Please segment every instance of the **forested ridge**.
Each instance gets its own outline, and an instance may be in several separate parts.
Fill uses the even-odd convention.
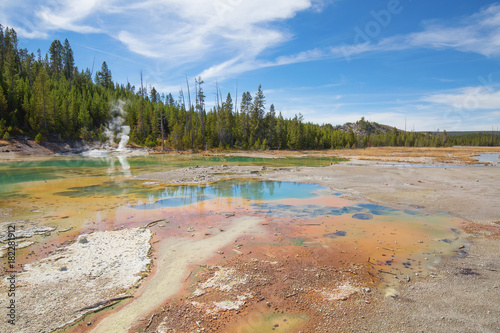
[[[360,148],[374,146],[407,146],[416,147],[461,145],[500,146],[500,135],[490,132],[449,136],[445,131],[436,133],[407,132],[361,119],[355,123],[338,126],[305,122],[301,114],[285,119],[272,103],[267,109],[265,95],[260,85],[254,95],[244,91],[237,104],[229,92],[224,97],[218,86],[215,90],[216,101],[215,106],[207,110],[205,104],[204,81],[199,77],[190,83],[187,77],[184,88],[175,97],[170,93],[159,92],[153,87],[137,87],[113,82],[111,71],[104,61],[95,74],[89,69],[79,70],[75,65],[73,52],[67,39],[63,42],[55,40],[51,43],[48,54],[42,55],[39,49],[36,55],[25,49],[18,48],[18,38],[15,30],[0,25],[0,139],[8,140],[12,137],[20,135],[35,137],[36,141],[51,140],[107,140],[106,133],[114,117],[112,106],[123,100],[124,124],[130,127],[130,140],[137,144],[151,147],[164,145],[167,149],[207,149],[214,148],[263,149],[311,149]]]

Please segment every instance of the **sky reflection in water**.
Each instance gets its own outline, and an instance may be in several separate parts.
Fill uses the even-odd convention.
[[[208,200],[222,197],[229,198],[239,198],[256,202],[279,200],[292,198],[297,199],[307,199],[315,197],[319,195],[318,193],[328,191],[328,189],[318,185],[301,183],[268,181],[244,180],[228,180],[213,183],[206,185],[185,185],[168,187],[158,196],[161,197],[157,201],[143,204],[135,205],[134,208],[139,209],[157,209],[165,207],[179,207],[193,204]]]

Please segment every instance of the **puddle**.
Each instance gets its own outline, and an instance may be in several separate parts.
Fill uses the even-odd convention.
[[[344,231],[337,231],[337,232],[326,234],[323,235],[323,237],[333,238],[342,237],[346,236],[347,233]]]
[[[165,237],[177,235],[203,238],[205,234],[216,234],[209,226],[218,226],[224,230],[224,221],[232,216],[253,216],[265,218],[274,229],[269,234],[282,234],[280,246],[322,246],[336,248],[345,247],[350,256],[369,257],[378,265],[385,266],[387,257],[393,258],[391,269],[399,269],[406,274],[423,273],[443,254],[449,253],[461,240],[460,219],[445,215],[433,215],[417,210],[400,210],[359,200],[348,200],[324,187],[312,184],[245,179],[221,181],[205,185],[147,186],[141,182],[109,177],[86,177],[70,179],[56,179],[34,185],[18,186],[15,191],[1,193],[2,201],[0,207],[24,210],[24,216],[35,219],[40,223],[60,229],[73,228],[73,232],[87,232],[91,230],[105,230],[143,226],[153,221],[168,220],[171,227],[156,231]],[[413,256],[418,265],[402,266],[404,253]],[[276,243],[272,236],[267,242]]]
[[[360,220],[371,220],[373,219],[373,215],[372,214],[364,213],[357,213],[352,216],[352,218]]]
[[[489,163],[496,166],[500,165],[500,153],[489,153],[485,154],[480,154],[479,156],[475,157],[478,161],[478,163]]]
[[[235,332],[240,333],[281,333],[296,332],[300,325],[305,323],[308,318],[304,315],[277,314],[272,312],[266,313],[255,312],[257,313],[252,313],[246,316],[239,322],[238,326],[235,330]]]

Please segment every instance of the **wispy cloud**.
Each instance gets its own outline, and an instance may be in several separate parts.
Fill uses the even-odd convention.
[[[363,43],[356,43],[336,45],[326,48],[318,48],[301,52],[293,55],[281,56],[271,61],[261,61],[254,59],[233,59],[229,62],[211,67],[201,74],[208,76],[228,74],[235,74],[255,69],[328,59],[345,59],[350,60],[351,57],[358,56],[372,52],[392,52],[419,48],[438,49],[452,49],[462,52],[475,53],[490,57],[500,57],[500,17],[500,5],[494,4],[468,17],[464,18],[454,25],[448,25],[436,23],[424,23],[423,31],[403,35],[399,35],[377,40],[369,40]]]
[[[95,20],[87,20],[91,16],[95,17],[96,13],[105,12],[107,2],[100,0],[67,0],[46,2],[33,0],[25,1],[4,1],[0,6],[0,19],[3,24],[13,27],[21,37],[28,38],[47,38],[53,30],[63,30],[84,33],[95,33],[102,32]]]
[[[40,30],[66,30],[83,33],[97,33],[102,31],[89,23],[88,25],[82,22],[90,16],[105,10],[106,6],[106,2],[99,0],[87,0],[83,1],[79,0],[65,0],[67,1],[53,2],[48,5],[39,5],[35,14],[35,15],[43,25]]]
[[[317,48],[300,52],[293,55],[280,56],[273,60],[259,60],[255,58],[232,59],[221,64],[213,66],[203,72],[202,76],[210,77],[217,75],[221,76],[241,73],[246,71],[269,67],[280,66],[326,59],[344,59],[351,60],[351,57],[358,56],[372,52],[392,52],[418,48],[441,49],[452,49],[462,52],[476,53],[489,57],[500,57],[500,9],[500,5],[494,4],[469,17],[464,18],[452,26],[435,23],[424,23],[423,31],[403,35],[399,35],[377,40],[367,40],[367,42],[336,45],[325,48]]]
[[[342,59],[374,52],[389,52],[416,48],[449,49],[480,54],[489,57],[500,57],[500,4],[494,4],[470,16],[450,24],[435,22],[423,23],[423,31],[360,43],[345,44],[302,51],[296,54],[278,56],[274,59],[263,56],[263,52],[290,41],[294,34],[283,27],[280,23],[305,10],[319,11],[332,0],[277,0],[270,2],[266,0],[216,0],[212,1],[198,0],[123,1],[113,0],[61,0],[47,3],[36,0],[0,4],[0,20],[15,27],[21,37],[30,38],[47,38],[52,30],[66,30],[83,33],[105,33],[120,41],[132,52],[162,62],[166,66],[176,67],[203,61],[215,64],[202,71],[200,75],[205,78],[225,78],[256,69],[336,58]]]
[[[495,57],[500,56],[500,11],[500,5],[494,4],[477,13],[463,19],[453,25],[448,25],[436,23],[424,23],[424,29],[423,31],[386,38],[379,41],[347,45],[331,48],[332,54],[342,54],[345,56],[355,55],[373,51],[392,51],[416,48],[447,49],[453,49],[463,52],[477,53],[489,57]]]
[[[99,49],[86,45],[81,44],[79,43],[74,44],[74,45],[90,50],[97,52],[114,57],[114,58],[118,58],[125,61],[133,63],[135,63],[135,61],[129,58],[125,57],[122,56],[115,53],[108,52],[104,50]]]
[[[414,91],[401,93],[373,94],[362,94],[344,93],[337,95],[325,92],[318,87],[308,94],[298,94],[294,91],[266,91],[266,97],[274,101],[278,111],[282,111],[284,116],[291,117],[295,114],[301,113],[306,121],[320,123],[342,124],[346,122],[354,122],[365,116],[367,120],[390,125],[402,129],[406,127],[409,131],[413,129],[420,131],[441,129],[452,130],[483,130],[489,127],[500,125],[500,92],[495,85],[436,91]]]
[[[276,0],[271,2],[264,0],[245,1],[241,0],[189,0],[132,1],[102,0],[62,0],[48,3],[27,0],[23,4],[4,12],[23,12],[30,20],[22,19],[21,15],[12,19],[1,14],[0,19],[13,25],[22,37],[33,38],[48,36],[51,31],[66,30],[83,33],[102,33],[110,35],[123,43],[131,51],[149,58],[160,59],[167,64],[174,66],[195,62],[201,59],[217,59],[226,58],[216,69],[227,70],[225,64],[245,63],[252,62],[263,51],[289,40],[292,35],[279,25],[281,21],[291,18],[301,11],[308,10],[318,10],[326,0]],[[255,66],[241,65],[239,71],[245,71]]]
[[[500,90],[495,90],[491,87],[487,88],[483,86],[476,87],[467,87],[458,89],[448,92],[434,94],[422,97],[422,101],[448,106],[456,109],[473,110],[500,110]]]
[[[418,47],[440,49],[453,49],[464,52],[477,53],[489,57],[495,57],[500,56],[500,38],[498,37],[500,33],[500,5],[495,4],[469,17],[463,19],[456,26],[449,26],[434,23],[426,24],[424,31],[410,34],[406,36],[401,36],[393,40],[389,45],[401,42],[409,47]]]

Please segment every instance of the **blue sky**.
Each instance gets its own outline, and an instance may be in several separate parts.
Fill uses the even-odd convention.
[[[35,53],[39,47],[44,54],[53,40],[68,38],[75,53],[76,64],[81,69],[95,67],[94,73],[106,60],[116,82],[139,85],[142,69],[144,82],[161,92],[172,93],[176,99],[187,75],[193,85],[195,77],[202,76],[208,107],[214,104],[217,81],[224,96],[230,91],[234,101],[237,88],[240,101],[242,91],[255,92],[261,83],[269,106],[272,102],[287,118],[301,112],[307,122],[340,124],[364,118],[404,129],[406,123],[407,130],[492,130],[500,126],[500,2],[477,0],[375,0],[175,0],[143,1],[93,0],[26,0],[20,1],[0,0],[0,24],[15,28],[20,39],[20,45]]]

